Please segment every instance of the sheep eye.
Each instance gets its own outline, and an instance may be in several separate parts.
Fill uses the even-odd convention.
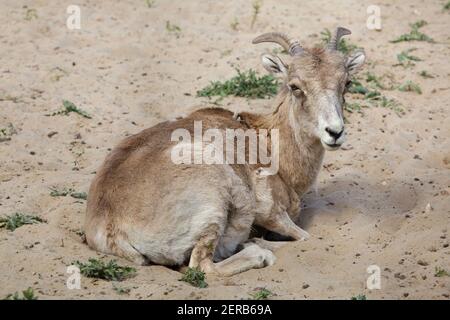
[[[298,85],[292,84],[290,85],[290,89],[291,89],[293,93],[298,95],[304,92],[297,86]]]

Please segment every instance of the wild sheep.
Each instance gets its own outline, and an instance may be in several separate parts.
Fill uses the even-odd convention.
[[[218,108],[201,109],[182,119],[164,122],[125,139],[109,154],[93,181],[89,192],[85,225],[86,238],[90,248],[124,257],[140,264],[182,265],[189,261],[189,267],[197,267],[208,273],[231,275],[251,269],[273,264],[275,260],[273,252],[280,244],[258,238],[248,239],[253,224],[298,240],[307,238],[308,234],[294,223],[300,212],[300,199],[315,180],[321,167],[324,151],[338,149],[345,140],[343,113],[344,95],[351,75],[361,67],[366,57],[362,50],[347,56],[336,50],[341,36],[351,34],[346,28],[337,28],[327,47],[305,48],[282,33],[268,33],[255,38],[253,43],[274,42],[282,46],[292,56],[289,65],[275,55],[263,54],[262,65],[270,72],[283,74],[284,81],[275,100],[273,112],[264,116],[244,112],[235,117],[232,112]],[[253,129],[260,132],[264,129],[279,129],[279,169],[276,175],[266,175],[264,166],[257,164],[175,164],[171,159],[171,150],[178,144],[171,140],[171,134],[180,127],[194,135],[194,121],[201,121],[204,129],[213,128],[223,132],[227,129]],[[272,139],[269,133],[265,138]]]

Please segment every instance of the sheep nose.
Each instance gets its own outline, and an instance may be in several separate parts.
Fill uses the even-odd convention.
[[[344,131],[344,128],[342,128],[339,132],[332,129],[328,127],[324,129],[326,130],[325,131],[332,137],[336,140],[340,138]]]

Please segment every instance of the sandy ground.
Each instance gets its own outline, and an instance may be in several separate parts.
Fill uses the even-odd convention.
[[[13,231],[0,230],[0,297],[32,286],[40,299],[75,298],[197,299],[214,298],[247,299],[256,288],[265,287],[274,293],[273,299],[346,299],[362,293],[369,299],[450,299],[450,277],[434,277],[436,266],[450,271],[450,126],[449,122],[450,104],[450,13],[442,10],[444,1],[378,1],[382,11],[382,32],[366,29],[366,8],[372,1],[321,1],[264,0],[255,24],[251,29],[252,6],[250,1],[156,1],[150,9],[144,1],[77,1],[81,8],[81,30],[66,29],[66,8],[72,1],[30,1],[2,0],[0,11],[0,129],[11,123],[17,131],[9,141],[0,142],[0,216],[20,211],[40,215],[48,223],[24,226]],[[209,288],[198,289],[179,281],[180,273],[162,266],[138,267],[138,276],[119,284],[132,290],[128,295],[119,295],[109,282],[83,278],[81,290],[68,290],[66,268],[72,261],[104,256],[89,249],[78,235],[84,219],[85,201],[67,197],[51,197],[49,188],[55,186],[87,191],[94,172],[112,147],[127,135],[208,104],[208,99],[195,98],[195,93],[211,81],[228,79],[235,74],[234,67],[263,71],[258,56],[276,45],[251,45],[251,39],[260,33],[278,30],[297,36],[307,45],[318,44],[320,31],[339,25],[352,29],[351,42],[364,47],[369,59],[366,69],[378,75],[390,73],[398,84],[410,79],[420,84],[423,94],[395,90],[382,93],[397,100],[407,109],[403,117],[386,108],[365,108],[363,114],[348,114],[348,139],[344,149],[326,155],[316,190],[305,197],[302,225],[314,237],[306,242],[291,243],[278,251],[276,265],[227,278],[208,277]],[[437,42],[388,43],[397,36],[410,30],[408,24],[421,19],[429,21],[422,30]],[[227,98],[221,102],[224,107],[234,110],[271,111],[270,101]],[[49,117],[45,115],[59,109],[63,99],[70,100],[94,117],[88,120],[76,114]],[[417,47],[413,54],[424,59],[411,68],[393,67],[399,51]],[[381,268],[381,290],[366,289],[367,267],[374,264]],[[166,31],[167,21],[182,28],[179,33]],[[425,69],[436,78],[424,79],[417,74]],[[130,262],[118,259],[122,265]]]

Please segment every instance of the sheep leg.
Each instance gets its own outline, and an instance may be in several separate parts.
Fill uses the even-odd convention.
[[[274,264],[276,258],[270,250],[264,249],[254,243],[244,245],[244,249],[222,261],[215,263],[213,261],[213,257],[214,251],[205,248],[204,244],[198,243],[194,249],[190,259],[189,267],[194,268],[200,268],[204,273],[215,274],[223,276],[230,276],[252,269],[260,268]],[[198,255],[193,254],[197,252],[208,252],[208,255],[201,255],[204,259],[198,259]]]
[[[302,229],[293,222],[286,211],[272,215],[266,219],[259,218],[256,222],[258,225],[263,227],[270,231],[278,233],[282,235],[291,237],[296,240],[305,240],[310,237],[309,233]]]

